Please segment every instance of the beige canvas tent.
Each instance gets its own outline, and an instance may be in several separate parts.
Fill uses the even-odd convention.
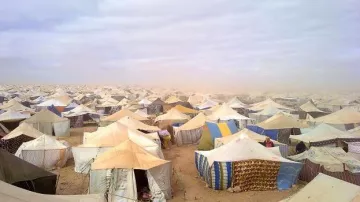
[[[286,111],[292,111],[294,110],[286,106],[279,104],[275,102],[271,99],[267,99],[267,100],[257,103],[253,104],[252,107],[249,108],[249,110],[254,111],[260,111],[265,109],[265,108],[270,106],[276,108]]]
[[[119,120],[127,116],[132,118],[136,120],[142,121],[146,121],[149,120],[145,117],[140,116],[140,115],[133,112],[128,109],[123,109],[109,116],[102,118],[100,124],[101,126],[105,126],[111,123]]]
[[[278,113],[272,117],[256,125],[264,129],[268,130],[277,129],[296,128],[305,128],[310,127],[305,123],[300,121],[294,118],[292,115],[281,112]]]
[[[191,118],[187,115],[180,112],[174,108],[173,108],[170,110],[165,114],[158,116],[155,120],[155,122],[162,121],[174,121],[183,122],[190,119]]]
[[[161,129],[156,126],[151,126],[144,123],[138,120],[132,118],[128,116],[126,116],[124,117],[117,122],[119,122],[124,125],[128,127],[133,129],[145,131],[152,132],[161,131],[159,130]]]
[[[175,135],[174,135],[176,143],[179,146],[189,144],[198,144],[200,140],[202,133],[202,127],[205,125],[206,119],[205,115],[202,113],[200,113],[192,119],[188,121],[188,122],[177,128],[174,128],[175,132]]]
[[[171,162],[156,157],[149,153],[140,146],[130,140],[128,140],[98,156],[92,164],[91,167],[89,192],[92,194],[99,194],[108,193],[108,201],[137,201],[139,192],[145,187],[149,189],[151,193],[153,201],[166,201],[166,199],[171,199]]]
[[[169,98],[165,100],[165,103],[170,104],[179,103],[177,102],[182,102],[182,100],[181,100],[175,96],[170,96]]]
[[[59,136],[69,136],[70,134],[70,123],[69,119],[65,118],[58,117],[57,115],[46,109],[45,109],[29,118],[24,121],[25,123],[32,124],[34,128],[35,128],[43,133],[47,135],[54,136],[52,135]]]
[[[339,129],[345,130],[349,130],[354,128],[356,127],[355,123],[356,124],[360,123],[360,112],[354,110],[354,109],[347,107],[328,115],[317,118],[314,121],[318,123],[323,123],[330,124]]]

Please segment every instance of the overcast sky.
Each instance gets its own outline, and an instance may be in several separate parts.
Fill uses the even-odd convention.
[[[77,83],[122,84],[150,84],[189,88],[202,88],[206,87],[238,90],[251,89],[265,90],[280,89],[324,89],[341,88],[356,89],[360,84],[360,0],[270,0],[266,1],[242,0],[122,0],[11,0],[0,0],[0,83]]]

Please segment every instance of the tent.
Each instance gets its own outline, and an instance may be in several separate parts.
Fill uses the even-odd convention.
[[[319,173],[314,179],[298,192],[292,196],[280,202],[318,202],[322,201],[331,202],[352,202],[359,201],[360,197],[360,186],[355,185],[335,178],[321,173]]]
[[[301,120],[306,118],[306,115],[309,115],[314,118],[317,118],[325,115],[328,114],[328,113],[321,110],[316,107],[314,103],[311,100],[306,103],[300,106],[300,111],[299,111]]]
[[[43,202],[86,202],[105,202],[104,197],[100,195],[95,194],[81,195],[48,195],[36,193],[20,188],[14,186],[5,182],[0,181],[0,197],[2,201],[9,202],[27,202],[31,200],[32,201]]]
[[[160,130],[161,129],[156,126],[151,126],[146,124],[142,122],[132,118],[128,116],[126,116],[119,120],[118,122],[130,128],[137,130],[139,130],[151,132],[155,132],[160,131]]]
[[[83,127],[84,125],[84,121],[87,122],[95,122],[95,123],[99,122],[100,118],[100,116],[98,113],[91,109],[83,105],[78,105],[77,107],[69,111],[65,112],[62,113],[62,115],[70,120],[70,127],[77,128]]]
[[[250,113],[249,116],[250,117],[254,119],[258,122],[260,122],[265,121],[265,120],[270,118],[278,113],[283,112],[285,112],[281,110],[272,106],[268,106],[261,111],[254,113]]]
[[[173,108],[170,110],[165,114],[158,116],[155,120],[155,122],[162,121],[174,121],[183,122],[190,119],[190,117],[188,115],[184,114]]]
[[[51,135],[60,136],[70,136],[70,123],[69,119],[59,117],[55,114],[46,109],[45,109],[29,118],[24,121],[25,122],[33,125],[33,127],[45,134],[48,135],[53,136]]]
[[[189,108],[185,107],[181,105],[177,105],[173,108],[175,109],[182,113],[190,115],[198,114],[199,112],[199,111]]]
[[[181,102],[183,101],[181,100],[175,96],[170,96],[169,98],[165,100],[165,103],[170,104]]]
[[[202,127],[205,125],[206,119],[205,115],[202,113],[200,113],[192,119],[190,120],[186,123],[177,128],[174,128],[175,132],[175,136],[174,134],[176,144],[179,146],[186,144],[198,144],[200,140],[202,133]]]
[[[13,154],[15,154],[15,153],[22,144],[22,143],[30,141],[35,139],[43,135],[45,135],[44,134],[34,128],[30,125],[26,123],[21,123],[16,129],[12,131],[1,139],[0,142],[0,147],[4,149]]]
[[[232,99],[228,102],[227,101],[227,105],[233,109],[247,108],[247,105],[242,102],[237,98],[239,97],[235,97]]]
[[[253,104],[249,109],[249,110],[254,111],[261,111],[268,107],[278,108],[279,109],[289,112],[289,111],[293,111],[294,110],[290,108],[283,105],[277,103],[270,99],[267,99],[267,100],[257,103]]]
[[[138,104],[146,107],[152,103],[151,101],[146,98],[143,99],[138,102]]]
[[[265,135],[271,138],[272,139],[285,144],[288,144],[290,135],[293,134],[300,134],[300,132],[299,128],[307,128],[308,126],[307,124],[302,122],[299,120],[294,118],[292,115],[281,112],[280,112],[268,119],[256,125],[249,125],[247,128],[257,133]]]
[[[211,115],[207,116],[207,119],[212,121],[216,121],[220,120],[221,121],[236,120],[238,123],[239,128],[245,128],[251,119],[238,113],[234,109],[230,108],[227,104],[224,104],[222,105],[214,111],[213,111]]]
[[[6,127],[7,129],[12,130],[19,126],[19,125],[21,121],[30,117],[30,114],[26,113],[22,113],[17,111],[9,110],[5,112],[1,114],[0,115],[0,123]]]
[[[218,148],[208,151],[195,151],[195,160],[197,169],[201,177],[204,179],[208,186],[216,190],[225,190],[229,188],[235,192],[251,191],[280,190],[290,189],[292,185],[296,184],[298,175],[302,167],[302,163],[293,162],[275,154],[257,142],[248,138],[238,139]]]
[[[238,132],[233,135],[223,137],[219,138],[216,138],[214,142],[214,148],[217,148],[237,139],[245,138],[249,138],[256,141],[260,143],[262,143],[265,141],[266,137],[266,136],[256,133],[248,129],[244,129]],[[280,152],[282,157],[287,157],[288,153],[288,145],[275,141],[273,141],[275,147],[279,147]]]
[[[0,139],[9,133],[9,131],[5,126],[0,123]]]
[[[92,133],[84,133],[84,140],[83,144],[76,147],[72,147],[73,154],[75,163],[75,172],[84,173],[88,173],[90,164],[96,156],[112,148],[129,139],[141,146],[146,150],[152,154],[160,158],[163,158],[163,154],[158,144],[154,141],[153,141],[151,136],[143,133],[137,130],[132,129],[127,127],[119,122],[116,122],[106,127],[101,127],[96,131]]]
[[[293,160],[304,163],[304,166],[299,176],[299,179],[308,182],[312,181],[316,177],[318,173],[323,173],[330,176],[346,181],[353,184],[360,185],[360,161],[355,159],[350,155],[346,153],[343,149],[338,147],[334,148],[330,147],[311,147],[310,149],[300,154],[287,157]]]
[[[110,123],[117,121],[127,116],[132,118],[136,120],[142,121],[146,121],[149,120],[145,117],[141,116],[140,115],[133,112],[127,109],[123,109],[109,116],[105,117],[102,119],[100,124],[101,126],[105,126],[109,124]]]
[[[90,183],[89,190],[90,194],[100,194],[107,193],[108,199],[110,201],[137,201],[139,192],[145,187],[149,187],[152,197],[152,201],[166,201],[166,199],[171,199],[171,162],[156,157],[149,153],[140,146],[129,140],[128,140],[98,156],[92,164],[90,174]]]
[[[13,155],[4,150],[0,149],[0,182],[4,181],[15,186],[35,192],[39,193],[48,194],[55,194],[56,190],[57,175],[53,173],[44,170]],[[2,188],[1,191],[5,191]]]
[[[199,150],[210,150],[214,148],[214,142],[216,138],[218,138],[228,136],[237,133],[238,131],[234,121],[227,121],[229,122],[216,123],[210,122],[206,122],[202,129],[202,133],[198,147]]]
[[[40,108],[46,107],[55,106],[56,108],[59,112],[63,112],[66,106],[67,106],[71,103],[72,99],[67,95],[63,95],[61,96],[57,96],[43,102],[37,105],[37,107],[42,107]]]
[[[335,146],[337,145],[338,141],[345,141],[347,142],[360,141],[360,136],[358,137],[347,132],[341,131],[329,125],[325,124],[321,124],[309,132],[299,135],[290,135],[290,140],[298,142],[302,141],[307,144],[308,144],[309,147],[314,146],[326,146],[324,145],[331,146],[329,145]]]
[[[52,170],[63,167],[66,163],[70,155],[68,147],[54,138],[47,135],[43,135],[35,139],[24,143],[23,143],[16,152],[14,155],[28,162],[33,164],[46,170]]]
[[[317,118],[314,121],[318,123],[322,123],[331,124],[338,128],[338,126],[344,126],[345,124],[345,129],[348,130],[355,128],[355,124],[356,124],[360,123],[360,112],[354,110],[354,109],[347,107],[328,115]]]
[[[150,115],[154,115],[164,112],[164,108],[165,102],[164,102],[159,98],[158,98],[155,100],[145,108],[147,108],[147,113]]]
[[[21,112],[25,112],[34,113],[34,110],[23,105],[16,101],[16,100],[13,99],[3,105],[0,105],[0,110],[6,110],[4,111],[11,110]]]
[[[207,100],[196,107],[197,109],[202,110],[208,109],[214,106],[218,105],[219,104],[215,101],[208,99]]]

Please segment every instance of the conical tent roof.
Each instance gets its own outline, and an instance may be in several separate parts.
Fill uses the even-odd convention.
[[[151,116],[149,115],[145,112],[140,109],[137,110],[133,113],[140,115],[142,117],[148,118]]]
[[[322,201],[331,202],[354,202],[359,200],[360,190],[360,186],[355,185],[333,177],[320,173],[316,177],[302,189],[298,192],[292,196],[280,202],[318,202]]]
[[[237,139],[245,138],[249,138],[258,142],[264,142],[267,136],[263,135],[261,135],[250,130],[245,128],[245,129],[242,130],[232,135],[227,136],[220,138],[215,138],[220,140],[217,141],[221,141],[224,144],[226,144]],[[275,143],[280,144],[282,144],[274,140],[272,140]]]
[[[289,162],[296,163],[274,154],[265,147],[260,144],[254,140],[248,138],[238,139],[232,141],[225,145],[206,152],[204,156],[207,156],[208,162],[211,167],[214,161],[223,162],[228,162],[248,160],[252,159],[265,160],[283,162]],[[198,153],[202,153],[201,151]]]
[[[276,108],[284,110],[292,110],[290,111],[294,110],[290,108],[283,105],[277,103],[270,99],[268,99],[262,102],[253,104],[249,109],[253,111],[260,111],[265,109],[265,108],[270,106]]]
[[[15,104],[20,103],[14,99],[12,99],[2,105],[0,105],[0,109],[3,109],[4,110],[14,105]]]
[[[43,110],[37,113],[31,117],[25,120],[24,122],[29,123],[47,122],[59,122],[68,121],[68,119],[67,118],[63,118],[58,116],[52,112],[46,109]]]
[[[65,95],[62,96],[56,97],[55,97],[39,104],[36,106],[42,107],[55,106],[61,106],[65,107],[69,105],[70,104],[72,100],[69,96]]]
[[[0,106],[0,109],[5,110],[22,111],[34,112],[34,110],[23,105],[16,101],[16,100],[13,99],[3,105]]]
[[[93,110],[83,105],[78,105],[78,106],[71,110],[67,112],[65,112],[61,113],[65,116],[78,116],[86,114],[96,114],[98,113]]]
[[[232,99],[227,103],[229,107],[233,108],[234,109],[241,108],[245,108],[248,106],[242,102],[237,98],[239,97],[235,97]]]
[[[26,123],[21,123],[18,127],[2,138],[2,139],[6,140],[18,137],[18,136],[23,135],[35,138],[37,138],[45,134],[37,130],[30,125]]]
[[[313,102],[309,101],[308,102],[300,106],[300,109],[306,112],[322,112],[323,114],[323,111],[319,109],[315,106]]]
[[[265,107],[262,111],[255,113],[252,114],[259,115],[268,116],[272,116],[280,112],[284,112],[280,109],[276,108],[272,106],[269,106]]]
[[[43,177],[51,176],[55,176],[56,175],[52,173],[44,170],[32,164],[25,161],[2,149],[0,149],[0,180],[11,184],[16,182],[32,180],[37,179]]]
[[[360,112],[358,112],[351,108],[344,108],[340,110],[328,115],[321,117],[317,118],[314,120],[315,122],[331,124],[347,124],[360,123]]]
[[[106,127],[102,127],[100,128],[96,131],[92,133],[88,133],[87,135],[88,139],[86,141],[83,145],[80,146],[84,147],[113,147],[129,139],[144,147],[158,147],[158,145],[149,138],[146,137],[145,134],[139,131],[129,128],[122,124],[118,122],[116,122],[111,124]]]
[[[143,105],[150,105],[152,102],[146,98],[143,99],[138,102],[138,104]]]
[[[128,109],[123,109],[109,116],[104,118],[103,121],[117,121],[124,117],[128,116],[134,119],[141,121],[147,120],[147,118],[141,116],[133,112]]]
[[[185,114],[184,114],[173,108],[171,109],[165,114],[158,116],[155,120],[155,122],[160,121],[170,120],[177,121],[184,120],[188,120],[191,118]]]
[[[213,120],[213,121],[221,119],[219,120],[248,120],[251,118],[246,117],[242,115],[241,115],[231,108],[226,104],[223,104],[222,106],[215,111],[209,116],[207,117],[209,120]]]
[[[204,126],[206,121],[206,118],[204,114],[202,113],[200,113],[192,119],[190,120],[186,123],[179,127],[179,130],[191,130],[199,128]]]
[[[180,112],[186,114],[195,114],[199,113],[199,111],[185,107],[181,105],[176,105],[174,108]]]
[[[92,164],[91,167],[92,170],[107,169],[136,169],[147,170],[170,162],[156,157],[149,153],[140,146],[130,140],[127,140],[115,147],[99,155]]]
[[[293,139],[305,142],[316,142],[334,139],[341,138],[346,139],[350,139],[357,138],[357,137],[347,132],[341,131],[329,125],[325,124],[321,124],[309,132],[299,135],[290,135],[290,138]]]
[[[132,118],[128,116],[124,117],[117,122],[119,122],[124,125],[130,128],[138,130],[138,129],[148,131],[161,131],[159,130],[161,129],[156,126],[152,126],[142,123],[142,122]]]
[[[47,135],[43,135],[31,141],[23,143],[19,149],[19,150],[16,152],[17,154],[21,147],[22,150],[53,150],[66,149],[67,147],[59,141],[52,137]]]
[[[18,111],[9,110],[1,114],[0,115],[0,121],[6,122],[17,121],[31,117],[30,116],[30,114],[18,112]]]
[[[256,125],[262,128],[268,130],[275,129],[279,129],[298,128],[305,128],[309,127],[307,124],[303,123],[291,116],[284,114],[286,113],[280,112],[268,119]]]
[[[210,108],[214,106],[218,105],[218,103],[212,100],[208,99],[207,100],[198,106],[196,107],[201,110]]]

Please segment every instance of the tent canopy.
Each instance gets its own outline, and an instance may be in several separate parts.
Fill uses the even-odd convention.
[[[242,115],[241,115],[231,108],[226,104],[224,104],[220,107],[210,115],[207,118],[210,120],[214,121],[219,120],[219,119],[224,121],[231,120],[250,120],[250,118],[246,117]]]
[[[180,99],[175,96],[170,96],[169,98],[165,100],[165,103],[170,104],[181,102],[182,102]]]
[[[22,150],[54,150],[67,149],[67,146],[66,146],[59,141],[52,137],[47,135],[43,135],[31,141],[23,143],[22,145],[17,152],[18,153],[21,147]]]
[[[2,138],[2,139],[6,140],[18,137],[18,136],[23,135],[28,136],[33,138],[37,138],[45,134],[39,131],[32,127],[32,125],[25,123],[21,123],[16,129],[12,131],[8,134]]]
[[[306,112],[320,112],[324,113],[325,112],[321,110],[316,107],[312,101],[308,101],[308,102],[300,106],[300,109]]]
[[[275,102],[271,99],[267,99],[267,100],[257,103],[253,104],[249,109],[253,111],[260,111],[265,109],[265,108],[270,106],[276,108],[289,111],[293,111],[294,110],[290,108],[283,105],[279,104]]]
[[[331,124],[347,124],[360,123],[360,112],[358,112],[351,108],[347,107],[328,115],[321,117],[315,119],[315,122]]]
[[[138,145],[130,140],[126,140],[117,146],[109,150],[98,156],[92,164],[90,168],[94,170],[105,169],[111,169],[115,168],[124,169],[138,169],[147,170],[170,162],[156,157],[149,153]]]
[[[233,108],[234,109],[243,108],[247,108],[247,105],[242,102],[237,98],[239,97],[235,97],[232,99],[227,103],[229,107]]]
[[[275,129],[279,129],[298,128],[306,128],[309,126],[305,123],[301,122],[293,117],[293,116],[286,114],[282,112],[280,112],[270,118],[256,125],[262,128],[268,130]]]
[[[256,115],[268,116],[272,116],[280,112],[284,112],[280,109],[276,108],[272,106],[267,106],[261,111],[256,113],[252,113]]]
[[[86,114],[94,114],[98,115],[98,113],[91,109],[83,105],[78,105],[78,106],[71,110],[67,112],[63,112],[62,114],[66,117],[76,116],[80,116]]]
[[[206,121],[206,118],[204,114],[202,113],[200,113],[192,119],[190,120],[186,123],[179,127],[179,130],[191,130],[199,128],[204,126]]]
[[[152,126],[145,124],[142,122],[132,118],[128,116],[124,117],[117,122],[119,122],[124,125],[130,128],[138,130],[153,131],[160,131],[161,129],[156,126]]]
[[[30,114],[26,113],[22,113],[17,111],[9,110],[1,114],[0,115],[0,121],[7,122],[19,121],[25,119],[29,118],[30,116]]]
[[[140,115],[133,112],[127,109],[123,109],[109,116],[104,118],[103,121],[117,121],[121,119],[122,118],[127,116],[137,120],[142,121],[148,120],[147,118],[140,116]]]
[[[24,122],[29,123],[47,122],[54,122],[52,123],[68,121],[68,119],[67,118],[63,118],[58,116],[52,112],[46,109],[43,110],[37,113],[31,117],[25,120]]]
[[[165,114],[158,116],[155,120],[155,122],[162,121],[172,120],[173,121],[179,121],[188,120],[191,118],[188,115],[184,114],[177,110],[173,108],[171,109]]]
[[[267,136],[263,135],[261,135],[250,130],[245,128],[237,133],[234,134],[230,136],[226,136],[221,138],[216,138],[219,139],[224,144],[226,144],[234,140],[238,139],[249,138],[258,142],[264,142]],[[277,144],[282,144],[274,140],[272,141]]]
[[[185,107],[181,105],[177,105],[173,108],[175,109],[182,113],[187,114],[198,114],[199,112],[199,111]]]

